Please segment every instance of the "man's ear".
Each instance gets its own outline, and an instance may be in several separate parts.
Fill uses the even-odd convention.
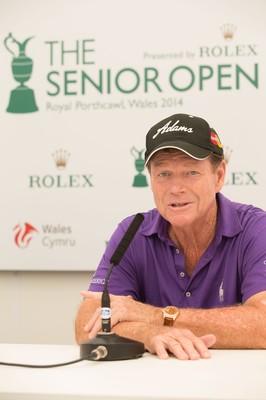
[[[225,160],[223,160],[217,169],[216,174],[216,190],[217,194],[222,188],[224,184],[226,173],[226,164]]]

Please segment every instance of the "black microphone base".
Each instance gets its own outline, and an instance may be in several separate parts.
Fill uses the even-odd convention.
[[[120,336],[112,332],[109,333],[98,333],[96,337],[84,343],[80,344],[80,355],[82,359],[88,356],[88,360],[93,350],[94,350],[99,346],[105,347],[107,351],[107,355],[99,360],[106,361],[122,360],[138,358],[142,356],[145,351],[144,343]]]

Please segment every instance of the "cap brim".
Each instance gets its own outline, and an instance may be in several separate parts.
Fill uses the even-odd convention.
[[[162,145],[158,146],[151,151],[153,152],[150,153],[145,161],[145,167],[149,161],[154,154],[160,150],[170,148],[176,149],[181,151],[185,153],[189,156],[197,160],[203,160],[208,158],[213,152],[213,151],[190,143],[179,141],[174,141],[176,142],[171,142],[165,143]]]

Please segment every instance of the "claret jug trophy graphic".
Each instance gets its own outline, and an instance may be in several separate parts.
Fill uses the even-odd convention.
[[[7,108],[7,112],[14,113],[28,113],[38,111],[33,90],[26,86],[25,84],[31,77],[33,66],[33,62],[31,58],[27,57],[25,53],[27,44],[32,37],[28,38],[21,43],[15,39],[11,33],[4,39],[4,44],[7,50],[11,53],[13,57],[12,62],[12,70],[13,76],[16,81],[20,83],[18,87],[11,91],[10,97],[9,104]],[[18,52],[17,54],[13,51],[18,47]]]
[[[134,178],[133,187],[144,187],[148,186],[147,180],[145,175],[142,174],[142,172],[145,168],[145,163],[143,158],[142,157],[142,152],[143,154],[144,150],[139,151],[134,147],[132,147],[131,152],[131,153],[135,159],[135,167],[138,172],[138,173]]]

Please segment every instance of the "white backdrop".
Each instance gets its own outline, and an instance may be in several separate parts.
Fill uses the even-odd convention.
[[[142,168],[146,133],[150,127],[161,119],[178,112],[194,114],[205,118],[217,131],[224,145],[228,162],[227,182],[222,192],[232,199],[266,208],[264,160],[265,136],[266,72],[266,0],[186,0],[137,0],[133,2],[122,0],[30,1],[11,0],[0,3],[0,96],[1,134],[0,156],[1,169],[0,246],[0,270],[95,270],[109,237],[121,219],[132,213],[144,211],[154,206],[147,173]]]

